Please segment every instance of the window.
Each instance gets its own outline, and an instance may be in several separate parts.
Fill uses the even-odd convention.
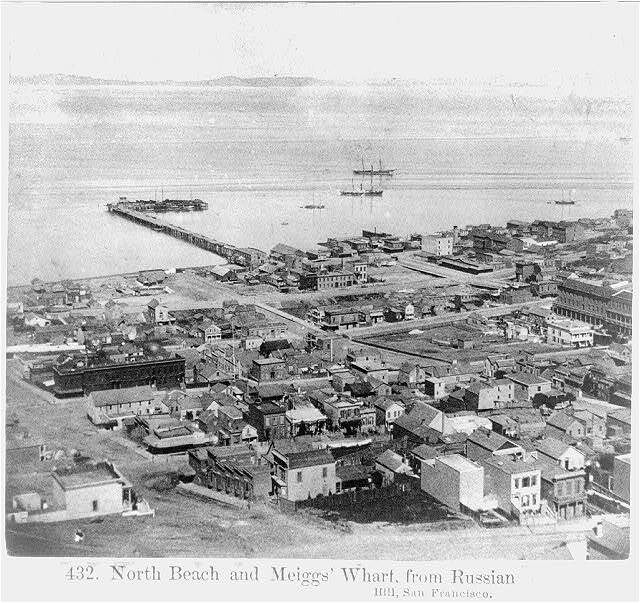
[[[536,496],[534,493],[531,497],[531,501],[532,505],[536,505],[537,503]]]
[[[522,486],[523,488],[531,486],[530,485],[530,479],[529,477],[526,477],[522,478]]]
[[[298,471],[296,475],[296,479],[298,483],[301,483],[302,481],[302,471]]]
[[[531,477],[531,486],[535,486],[537,483],[537,475],[536,477],[535,475]]]
[[[99,507],[98,502],[98,500],[93,500],[92,503],[92,510],[93,512],[97,512]]]
[[[328,474],[328,469],[327,467],[323,467],[322,472],[322,476],[323,478],[327,478]]]
[[[514,482],[515,488],[519,488],[520,486],[520,480],[519,478],[515,478]]]

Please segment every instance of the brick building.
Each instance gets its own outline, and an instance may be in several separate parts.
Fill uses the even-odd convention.
[[[286,376],[286,368],[284,360],[277,358],[270,357],[268,358],[259,358],[254,360],[249,374],[251,378],[259,382],[268,381],[275,381],[284,379]]]
[[[264,402],[260,404],[250,404],[247,414],[247,419],[256,429],[258,433],[258,437],[260,441],[265,441],[285,438],[287,434],[287,428],[285,420],[285,408],[282,407],[272,402]]]
[[[627,336],[631,335],[632,307],[632,294],[626,281],[615,283],[610,283],[606,281],[592,281],[576,278],[569,278],[558,285],[558,296],[553,306],[554,312],[562,316],[579,320],[594,325],[603,325],[613,332]]]
[[[178,388],[185,378],[185,359],[177,355],[169,353],[158,346],[150,346],[139,350],[132,354],[124,354],[104,355],[86,354],[74,356],[66,355],[61,356],[53,368],[54,385],[53,390],[55,395],[59,397],[81,395],[98,390],[116,389],[147,385],[154,385],[159,389]]]
[[[267,498],[271,491],[271,483],[270,466],[253,447],[245,444],[240,444],[235,446],[200,448],[188,452],[189,464],[196,472],[195,482],[209,488],[241,499],[250,501]]]
[[[349,287],[357,283],[357,278],[354,272],[338,271],[333,272],[322,272],[301,274],[299,285],[300,289],[325,290],[329,289]]]

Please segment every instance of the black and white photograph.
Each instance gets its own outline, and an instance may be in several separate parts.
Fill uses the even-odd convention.
[[[541,568],[552,567],[563,588],[556,600],[571,600],[569,581],[581,582],[576,597],[638,596],[635,490],[637,403],[633,403],[634,221],[638,151],[638,3],[358,2],[354,3],[2,2],[4,392],[4,578],[18,594],[35,580],[6,569],[45,562],[65,588],[80,583],[99,600],[108,585],[143,582],[189,601],[194,581],[214,599],[255,598],[295,585],[297,597],[402,601],[554,597]],[[57,596],[42,573],[42,599]],[[509,563],[537,577],[523,580]]]

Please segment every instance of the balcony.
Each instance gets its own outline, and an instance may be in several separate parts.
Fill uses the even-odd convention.
[[[586,502],[587,496],[586,492],[587,491],[583,490],[577,493],[563,494],[553,494],[549,495],[548,500],[556,503],[560,505],[568,503],[577,502]]]

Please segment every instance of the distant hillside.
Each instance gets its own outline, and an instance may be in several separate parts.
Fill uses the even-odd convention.
[[[9,82],[15,84],[62,85],[163,85],[208,86],[230,86],[273,87],[299,87],[323,83],[322,81],[314,78],[285,76],[243,78],[232,76],[225,76],[206,80],[184,81],[169,80],[157,81],[136,81],[98,78],[85,76],[62,74],[41,74],[33,76],[9,76]]]

